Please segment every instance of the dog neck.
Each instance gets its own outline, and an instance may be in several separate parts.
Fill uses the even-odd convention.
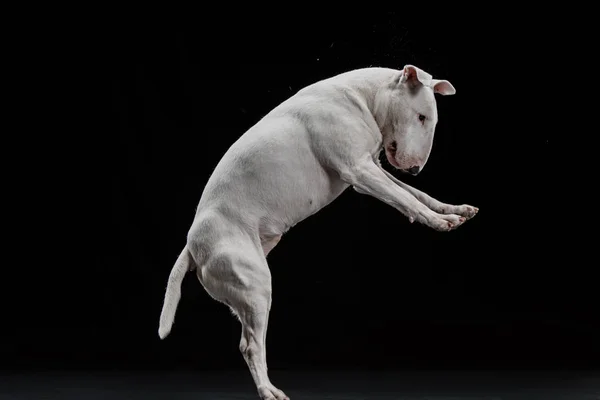
[[[353,71],[346,75],[344,85],[348,87],[358,95],[364,102],[368,110],[373,117],[381,133],[385,136],[393,127],[393,117],[389,111],[389,91],[396,86],[398,80],[403,71],[386,68],[367,68],[360,70]]]

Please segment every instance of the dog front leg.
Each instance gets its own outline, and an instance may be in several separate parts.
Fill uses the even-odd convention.
[[[423,192],[397,179],[390,173],[382,168],[380,169],[396,184],[411,194],[425,205],[434,211],[441,214],[454,214],[462,216],[469,219],[475,216],[479,210],[475,207],[466,204],[460,205],[452,205],[443,203],[435,199]]]
[[[365,158],[364,160],[347,169],[340,173],[341,178],[347,183],[353,186],[356,191],[360,193],[372,196],[397,209],[408,218],[412,222],[417,221],[423,224],[439,231],[448,231],[457,227],[465,221],[465,217],[453,214],[440,214],[431,209],[421,202],[412,194],[398,185],[376,165],[372,159]]]

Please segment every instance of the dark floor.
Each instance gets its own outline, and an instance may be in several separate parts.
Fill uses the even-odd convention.
[[[482,371],[373,372],[313,372],[271,371],[271,377],[274,384],[284,390],[291,399],[333,399],[456,400],[464,399],[507,400],[585,400],[600,400],[600,372],[580,371],[517,371],[505,372]],[[211,373],[201,372],[112,372],[72,372],[4,373],[0,378],[0,399],[24,400],[29,399],[100,399],[104,400],[139,399],[151,400],[158,399],[178,400],[183,399],[197,400],[258,399],[249,374],[245,371]]]

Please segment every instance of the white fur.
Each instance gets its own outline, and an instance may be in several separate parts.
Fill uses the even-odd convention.
[[[439,231],[449,231],[476,214],[477,209],[468,205],[455,206],[442,203],[396,179],[381,167],[377,158],[383,147],[391,164],[402,171],[418,166],[421,170],[428,161],[438,117],[434,93],[449,95],[456,93],[449,81],[433,79],[428,73],[408,64],[401,70],[378,68],[360,69],[341,74],[306,87],[274,109],[235,142],[217,165],[204,190],[184,249],[170,275],[160,321],[159,336],[164,339],[170,332],[180,295],[181,283],[186,271],[195,269],[200,282],[212,297],[228,305],[242,322],[242,333],[240,347],[262,399],[283,399],[288,398],[270,382],[267,372],[265,345],[269,311],[271,307],[271,277],[266,257],[287,230],[329,204],[351,185],[358,192],[370,195],[397,209],[411,221],[417,221]]]

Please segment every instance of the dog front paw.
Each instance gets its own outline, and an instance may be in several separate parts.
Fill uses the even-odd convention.
[[[467,219],[466,217],[456,214],[444,214],[439,216],[444,220],[451,224],[451,229],[455,229],[464,223]]]
[[[430,212],[425,214],[420,222],[429,227],[441,232],[447,232],[457,228],[459,226],[466,221],[466,218],[462,216],[454,214],[439,214],[434,212]]]
[[[475,207],[468,205],[465,204],[461,205],[442,205],[439,210],[435,210],[443,214],[453,214],[461,216],[466,218],[467,220],[472,218],[478,213],[479,209]]]
[[[464,204],[465,205],[456,206],[456,210],[454,214],[460,215],[466,218],[467,219],[469,219],[473,217],[478,213],[479,209],[476,207]]]

